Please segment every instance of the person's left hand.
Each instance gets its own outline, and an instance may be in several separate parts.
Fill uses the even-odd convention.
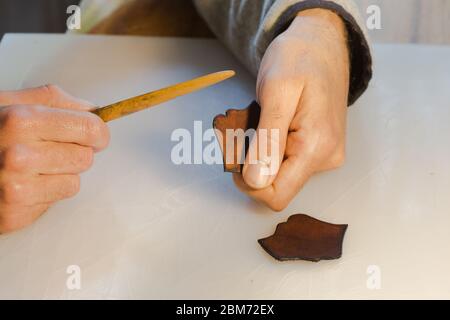
[[[249,163],[248,155],[241,175],[234,173],[234,179],[239,189],[254,198],[264,203],[275,211],[280,211],[284,209],[312,175],[318,172],[339,167],[343,164],[345,155],[346,114],[349,88],[349,58],[345,26],[340,17],[330,11],[321,9],[311,9],[299,14],[288,29],[274,40],[267,50],[261,64],[257,82],[257,99],[261,106],[261,114],[258,130],[267,129],[269,146],[275,142],[279,155]],[[256,154],[258,139],[253,139],[248,152]],[[279,129],[279,139],[274,139],[270,134],[270,129]],[[263,172],[271,166],[275,168],[269,176]]]

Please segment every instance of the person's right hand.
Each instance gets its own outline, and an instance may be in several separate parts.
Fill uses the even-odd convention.
[[[15,91],[0,91],[0,234],[17,230],[30,224],[43,214],[51,205],[60,200],[74,196],[80,189],[80,173],[86,170],[92,165],[94,153],[103,149],[109,144],[109,129],[99,117],[88,111],[94,106],[70,96],[56,86],[49,85],[37,88]]]

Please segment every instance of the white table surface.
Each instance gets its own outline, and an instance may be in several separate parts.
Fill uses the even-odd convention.
[[[33,226],[13,234],[0,236],[0,298],[211,298],[257,299],[262,298],[450,298],[450,47],[432,47],[405,45],[375,45],[375,76],[368,91],[349,111],[348,158],[344,168],[314,177],[286,210],[278,215],[253,202],[235,189],[229,175],[222,172],[221,165],[174,166],[170,159],[172,131],[177,128],[193,129],[193,120],[202,120],[209,126],[213,117],[231,107],[244,107],[253,99],[254,81],[216,40],[160,39],[156,38],[47,35],[7,35],[0,46],[0,89],[14,89],[50,83],[58,84],[73,94],[102,105],[212,71],[233,68],[238,71],[238,76],[213,88],[190,95],[110,124],[112,138],[110,148],[96,157],[94,167],[83,176],[81,194],[55,206]],[[266,253],[255,240],[273,233],[276,225],[299,211],[330,222],[349,224],[341,260],[318,262],[277,262]],[[67,269],[71,264],[81,267],[81,290],[69,290],[66,285]],[[381,288],[375,291],[367,287],[367,267],[377,265],[381,273]]]

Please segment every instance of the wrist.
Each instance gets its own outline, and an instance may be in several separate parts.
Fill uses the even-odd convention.
[[[332,11],[327,9],[316,8],[302,11],[298,13],[291,26],[294,30],[301,25],[320,26],[323,31],[331,32],[333,33],[342,40],[346,41],[347,37],[347,30],[344,22],[342,18],[336,13]]]
[[[298,37],[305,43],[315,44],[320,43],[324,45],[333,47],[333,51],[337,53],[341,52],[348,55],[347,34],[347,29],[344,22],[340,16],[332,11],[325,9],[316,8],[302,11],[298,13],[285,33],[284,35]]]
[[[349,53],[349,49],[347,39],[347,28],[342,18],[331,10],[316,8],[299,12],[289,27],[284,34],[293,41],[298,41],[310,52],[318,53],[322,56],[331,56],[330,58],[349,71],[350,58]]]

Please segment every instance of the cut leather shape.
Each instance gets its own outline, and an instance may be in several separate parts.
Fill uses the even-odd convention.
[[[248,149],[249,143],[246,139],[240,139],[236,136],[233,136],[234,142],[228,142],[227,137],[226,130],[230,129],[234,130],[241,129],[245,132],[249,129],[256,129],[259,123],[260,111],[260,107],[258,103],[254,101],[245,109],[240,110],[232,109],[227,110],[225,115],[221,114],[216,116],[213,121],[213,125],[220,147],[222,151],[224,167],[225,172],[239,173],[242,171],[243,161],[239,159],[244,159]]]
[[[278,224],[274,235],[267,238],[258,240],[259,243],[267,253],[279,261],[298,260],[303,260],[315,262],[323,260],[330,260],[339,259],[342,254],[342,247],[343,241],[348,225],[337,225],[324,222],[303,214],[297,214],[288,218],[287,222]]]

